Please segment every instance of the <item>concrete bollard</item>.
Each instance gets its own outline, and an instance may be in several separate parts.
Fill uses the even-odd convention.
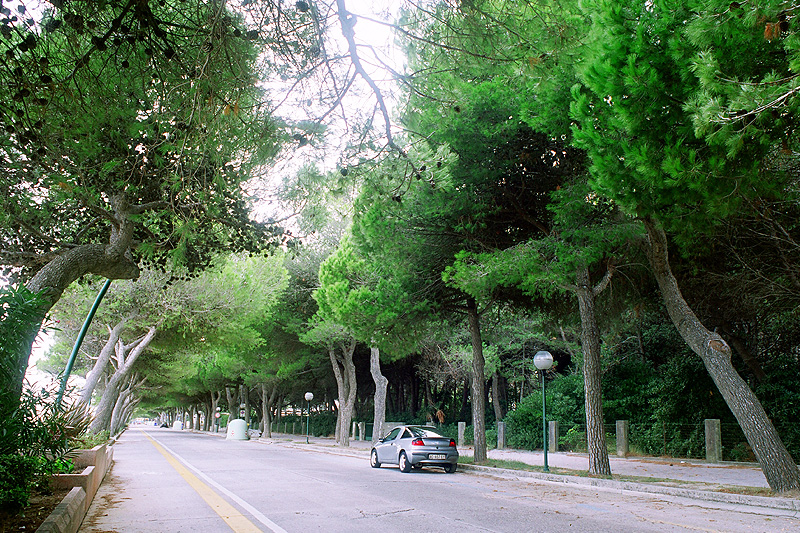
[[[351,433],[350,440],[356,440],[357,430],[357,423],[356,421],[352,421],[352,428]]]
[[[558,444],[560,435],[559,434],[559,421],[548,421],[548,449],[553,452],[557,452],[559,448]]]
[[[706,461],[713,463],[717,463],[721,462],[722,458],[721,427],[721,423],[719,419],[705,419],[705,434],[706,456]]]
[[[366,440],[365,431],[366,426],[365,422],[359,422],[358,425],[358,440],[362,441]]]
[[[506,439],[506,426],[504,422],[497,422],[497,449],[500,450],[505,449]]]
[[[616,454],[620,457],[627,457],[629,450],[629,420],[616,420]]]
[[[464,422],[458,422],[458,441],[457,443],[459,448],[464,447],[464,438],[466,427],[466,423]]]

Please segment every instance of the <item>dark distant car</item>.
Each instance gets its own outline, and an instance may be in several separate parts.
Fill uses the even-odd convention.
[[[370,455],[370,463],[373,468],[378,468],[383,464],[397,464],[402,472],[406,473],[427,466],[442,467],[448,474],[456,471],[459,456],[454,439],[442,436],[433,427],[423,426],[404,425],[393,429],[373,446]]]
[[[165,422],[160,425],[160,428],[169,428],[169,424]]]

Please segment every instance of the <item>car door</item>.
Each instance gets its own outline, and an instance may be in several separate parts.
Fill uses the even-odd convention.
[[[401,426],[393,429],[383,438],[379,442],[376,446],[379,462],[384,463],[397,463],[399,453],[397,449],[397,438],[403,428]]]

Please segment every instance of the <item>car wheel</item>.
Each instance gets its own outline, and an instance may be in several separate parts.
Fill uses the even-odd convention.
[[[399,467],[401,472],[406,473],[411,472],[411,465],[408,460],[405,452],[401,452],[399,458]]]
[[[370,465],[374,468],[380,468],[381,464],[378,459],[377,451],[374,448],[371,452],[370,459]]]
[[[455,464],[446,464],[444,467],[445,472],[448,473],[453,473],[456,471],[457,467],[457,465]]]

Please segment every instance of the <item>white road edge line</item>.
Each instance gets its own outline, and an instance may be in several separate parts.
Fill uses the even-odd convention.
[[[227,496],[242,508],[249,513],[258,521],[275,533],[289,533],[266,517],[266,516],[251,505],[212,479],[207,475],[195,467],[178,454],[157,439],[151,435],[154,440],[188,468],[201,478],[220,492]]]

